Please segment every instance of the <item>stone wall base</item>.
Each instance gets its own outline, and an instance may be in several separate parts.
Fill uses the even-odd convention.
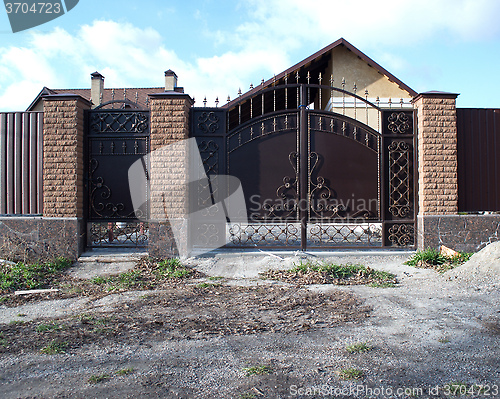
[[[476,252],[483,248],[490,243],[500,240],[500,215],[496,214],[490,215],[436,215],[418,216],[417,227],[418,235],[417,239],[418,245],[418,249],[437,248],[444,245],[458,251]]]
[[[28,261],[32,262],[53,260],[54,258],[61,257],[67,258],[71,260],[76,260],[83,251],[85,243],[85,225],[80,218],[46,218],[39,216],[0,216],[0,257],[6,259],[18,261]]]

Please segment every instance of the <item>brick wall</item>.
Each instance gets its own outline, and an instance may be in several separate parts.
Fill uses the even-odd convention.
[[[84,161],[83,157],[84,141],[84,110],[90,108],[90,103],[86,100],[79,96],[55,96],[46,97],[44,101],[44,125],[43,148],[43,213],[45,217],[83,217],[83,207],[84,189],[83,185]]]
[[[422,93],[414,101],[414,105],[417,110],[418,130],[418,135],[419,215],[456,214],[458,210],[457,159],[457,150],[456,107],[455,103],[457,95],[449,93]]]

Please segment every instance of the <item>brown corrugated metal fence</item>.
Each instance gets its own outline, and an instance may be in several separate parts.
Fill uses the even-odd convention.
[[[500,211],[500,109],[485,109],[457,108],[457,123],[458,137],[457,141],[459,212],[487,211]]]
[[[42,168],[43,112],[18,112],[16,113],[0,113],[0,214],[41,214],[43,201],[42,192]]]

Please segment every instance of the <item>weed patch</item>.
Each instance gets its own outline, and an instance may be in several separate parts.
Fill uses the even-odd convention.
[[[346,346],[346,350],[350,353],[361,353],[369,351],[373,348],[370,346],[365,342],[359,342],[357,343],[356,343]]]
[[[266,278],[302,285],[313,284],[336,284],[340,285],[357,284],[369,284],[373,286],[387,287],[394,286],[397,282],[395,275],[387,272],[374,269],[357,264],[338,265],[325,262],[321,263],[307,262],[299,263],[289,270],[269,271],[261,274]]]
[[[88,378],[87,382],[93,384],[99,383],[107,380],[111,378],[112,377],[108,374],[102,374],[98,375],[93,375]]]
[[[221,286],[221,284],[219,283],[211,283],[205,282],[196,285],[197,288],[211,288]]]
[[[46,288],[64,269],[68,268],[72,263],[68,260],[63,258],[59,258],[53,261],[41,264],[27,264],[20,262],[13,264],[0,264],[0,291],[5,293],[12,292],[16,290],[24,290]]]
[[[404,264],[415,267],[424,268],[430,268],[442,273],[452,269],[464,263],[469,260],[473,253],[459,252],[457,256],[450,257],[442,255],[438,249],[428,248],[422,251],[418,251],[407,261]]]
[[[127,368],[116,371],[116,374],[122,376],[131,374],[134,370],[134,369],[130,367],[131,368]]]
[[[42,332],[58,330],[62,328],[62,326],[58,324],[52,323],[50,324],[39,324],[35,329],[36,332]]]
[[[360,370],[353,368],[347,368],[349,369],[344,369],[339,371],[339,375],[341,379],[358,379],[362,378],[364,374],[362,370]]]
[[[186,268],[181,264],[180,260],[176,258],[168,259],[159,262],[157,266],[157,273],[159,277],[166,278],[184,278],[191,275],[192,271]]]
[[[42,348],[40,350],[41,353],[51,355],[57,354],[64,353],[68,345],[66,342],[61,342],[54,340],[49,343],[49,344]]]
[[[143,283],[143,278],[142,273],[138,270],[134,270],[122,273],[115,276],[110,276],[106,277],[100,276],[94,277],[91,281],[92,283],[97,285],[104,286],[105,290],[109,292],[110,291],[125,290],[133,288],[142,288],[144,284]]]
[[[265,365],[261,365],[257,366],[253,366],[241,369],[244,373],[245,371],[246,376],[257,375],[266,375],[271,373],[273,369],[269,366]]]

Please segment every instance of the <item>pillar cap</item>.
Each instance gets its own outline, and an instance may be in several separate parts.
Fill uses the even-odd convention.
[[[418,94],[417,96],[413,98],[411,102],[413,103],[422,98],[436,98],[451,99],[455,99],[460,95],[459,93],[455,93],[440,91],[426,91],[428,92],[423,92]]]
[[[169,92],[152,93],[147,95],[151,98],[159,99],[178,98],[183,98],[187,99],[193,104],[195,103],[194,102],[190,95],[181,92],[173,91],[167,91]]]
[[[73,100],[79,100],[91,106],[91,102],[87,99],[78,94],[72,93],[60,93],[58,94],[54,94],[43,96],[44,101],[45,100],[52,101]]]

